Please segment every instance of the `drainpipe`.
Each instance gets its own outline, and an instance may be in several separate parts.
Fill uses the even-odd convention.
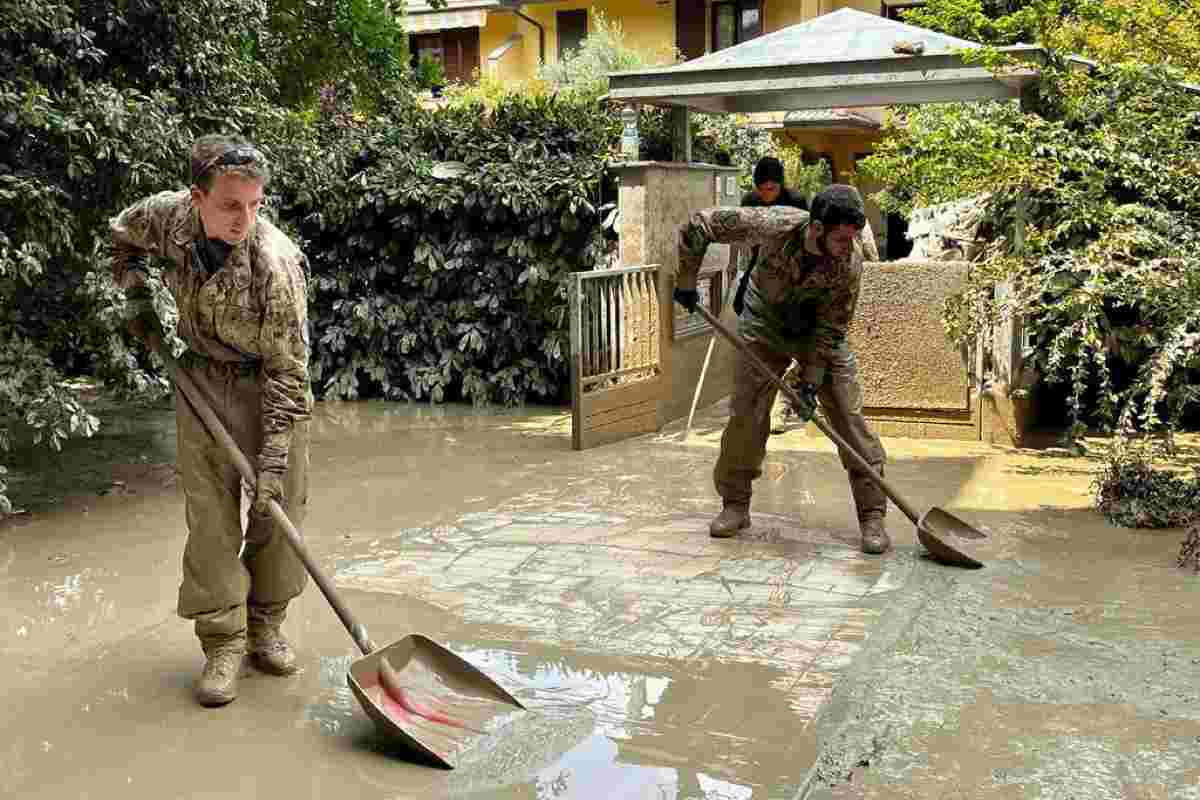
[[[511,8],[512,12],[519,18],[527,22],[537,28],[539,36],[539,63],[544,66],[545,62],[545,30],[543,25],[534,19],[526,15],[522,12],[519,4],[514,4]]]

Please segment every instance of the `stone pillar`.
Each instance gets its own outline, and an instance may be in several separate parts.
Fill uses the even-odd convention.
[[[692,163],[692,145],[690,112],[687,107],[672,107],[671,112],[671,117],[673,136],[673,157],[675,162],[686,164]]]
[[[668,162],[632,162],[614,165],[619,179],[620,235],[619,239],[621,267],[659,264],[660,352],[666,389],[659,403],[661,424],[687,415],[712,334],[685,314],[678,314],[671,298],[678,261],[678,228],[694,211],[718,205],[737,205],[740,199],[736,184],[738,168]],[[718,340],[705,379],[700,405],[712,403],[729,394],[732,380],[732,349]],[[710,245],[701,275],[709,275],[706,284],[719,290],[729,279],[730,249],[727,245]],[[734,322],[731,309],[724,308],[726,322]]]

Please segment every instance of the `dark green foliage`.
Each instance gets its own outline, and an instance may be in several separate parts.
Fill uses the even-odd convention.
[[[313,268],[314,369],[318,390],[330,396],[451,399],[516,403],[527,399],[560,400],[565,397],[568,347],[565,322],[567,274],[595,266],[602,254],[603,239],[598,197],[607,152],[617,134],[616,117],[581,99],[508,95],[487,112],[482,105],[463,105],[429,113],[402,99],[361,129],[345,129],[342,140],[325,152],[344,154],[320,183],[309,182],[287,203],[285,214],[296,219]],[[431,168],[435,161],[462,161],[468,166],[463,176],[442,182],[431,177]]]
[[[1045,68],[1032,111],[1001,103],[920,108],[906,111],[864,168],[892,189],[879,198],[889,211],[976,196],[987,197],[985,220],[979,234],[988,243],[963,292],[947,305],[946,326],[953,339],[966,341],[1001,315],[1017,314],[1033,336],[1027,362],[1048,382],[1065,385],[1075,432],[1089,426],[1126,431],[1176,425],[1200,405],[1200,172],[1196,170],[1197,122],[1200,118],[1200,96],[1179,84],[1179,73],[1144,64],[1104,65],[1089,73],[1052,65]],[[991,289],[1000,280],[1015,286],[1011,298],[1002,305],[994,300]]]
[[[1200,467],[1196,468],[1194,476],[1190,479],[1169,471],[1154,468],[1146,458],[1127,453],[1110,457],[1094,483],[1096,509],[1113,524],[1133,528],[1159,528],[1182,527],[1200,519]]]

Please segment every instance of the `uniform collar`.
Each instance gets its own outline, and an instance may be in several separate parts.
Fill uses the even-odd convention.
[[[232,247],[223,266],[218,271],[226,271],[232,278],[234,286],[239,289],[245,289],[250,287],[252,280],[250,257],[251,242],[257,239],[259,227],[256,221],[245,239]],[[187,213],[182,216],[173,233],[172,237],[175,244],[186,252],[193,243],[197,243],[205,236],[198,211],[192,203],[189,196]]]

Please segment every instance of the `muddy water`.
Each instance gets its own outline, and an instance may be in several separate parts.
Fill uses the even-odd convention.
[[[810,724],[863,638],[886,593],[903,578],[878,560],[857,557],[845,499],[820,513],[829,524],[805,525],[768,507],[745,539],[721,543],[708,538],[710,452],[648,441],[579,455],[569,450],[569,418],[557,410],[500,411],[359,404],[322,406],[315,420],[308,541],[380,644],[422,632],[489,672],[529,708],[508,733],[463,756],[453,773],[416,765],[380,738],[346,686],[345,674],[359,653],[313,586],[293,606],[285,627],[300,652],[304,671],[290,680],[245,671],[239,701],[218,711],[196,707],[189,692],[202,658],[187,624],[172,616],[183,537],[183,508],[173,473],[170,413],[151,409],[116,433],[115,465],[89,453],[86,481],[71,477],[72,453],[59,461],[44,496],[56,495],[78,479],[77,491],[59,511],[27,502],[31,512],[0,530],[0,655],[10,667],[0,677],[5,736],[0,744],[0,795],[29,797],[430,796],[531,797],[768,797],[793,792],[816,753]],[[776,475],[816,509],[816,498],[845,493],[843,484],[818,475],[830,459],[816,454]]]
[[[380,645],[419,631],[484,669],[530,708],[508,735],[464,755],[453,773],[417,766],[379,737],[346,685],[346,672],[360,655],[314,586],[293,604],[285,629],[299,651],[303,672],[287,680],[246,671],[238,701],[220,710],[198,708],[189,693],[202,657],[187,625],[172,615],[184,538],[182,502],[171,471],[170,415],[153,410],[130,422],[115,462],[88,461],[90,477],[62,511],[32,513],[0,529],[0,715],[0,796],[84,798],[203,797],[771,798],[794,796],[818,753],[817,722],[881,615],[914,572],[916,540],[898,517],[891,526],[900,552],[880,559],[861,556],[846,481],[831,447],[793,435],[774,440],[757,494],[754,527],[737,540],[712,540],[705,529],[715,507],[710,480],[720,416],[701,418],[685,446],[674,433],[583,453],[569,451],[569,416],[554,410],[508,411],[363,403],[322,405],[315,419],[308,543]],[[1023,473],[1021,458],[978,446],[891,442],[889,476],[922,506],[940,503],[972,515],[994,535],[985,557],[1033,569],[1029,545],[1053,535],[1044,506],[1079,507],[1079,476],[1047,488],[1044,475]],[[72,485],[70,455],[59,464],[55,487]],[[1010,579],[1005,597],[1019,605],[1023,584]],[[1069,596],[1071,580],[1056,583]]]

